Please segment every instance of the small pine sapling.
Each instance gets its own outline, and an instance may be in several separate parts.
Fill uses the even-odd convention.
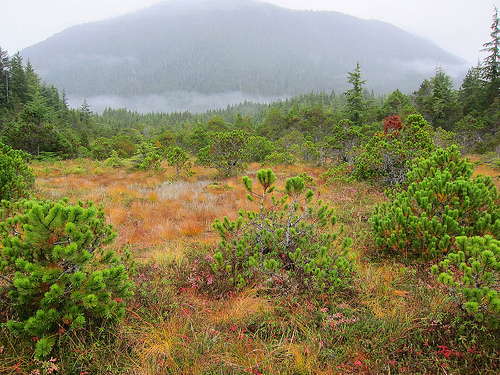
[[[458,236],[482,236],[488,234],[496,238],[500,237],[500,210],[498,204],[498,192],[490,177],[481,176],[471,179],[473,171],[472,164],[462,159],[456,145],[446,150],[438,149],[428,158],[422,158],[415,160],[408,175],[408,188],[393,196],[391,202],[377,207],[372,221],[376,244],[385,249],[390,249],[405,257],[439,258],[449,252]]]
[[[138,148],[134,156],[130,160],[132,170],[138,169],[144,171],[153,170],[156,172],[160,171],[163,158],[160,154],[157,147],[147,143],[148,142],[142,142]]]
[[[104,209],[89,203],[68,204],[66,200],[59,202],[24,201],[16,203],[2,201],[0,209],[0,236],[2,243],[0,261],[0,276],[3,281],[2,289],[8,296],[8,304],[12,311],[6,326],[15,334],[37,338],[36,355],[38,359],[49,356],[56,341],[57,334],[66,330],[77,330],[91,323],[116,322],[121,320],[125,313],[125,300],[133,294],[127,267],[130,263],[128,253],[118,256],[106,247],[117,236],[112,226],[105,223]]]
[[[341,286],[348,286],[352,267],[346,253],[352,241],[347,238],[341,244],[333,227],[336,223],[336,218],[333,214],[333,209],[319,200],[313,204],[314,193],[306,188],[303,177],[296,177],[286,179],[285,190],[286,194],[279,198],[275,197],[277,177],[271,169],[258,171],[257,178],[260,186],[259,193],[253,186],[252,179],[243,177],[243,184],[248,193],[247,198],[258,205],[258,211],[240,211],[238,219],[234,221],[216,219],[213,225],[222,239],[213,258],[212,269],[219,278],[226,278],[231,288],[242,288],[248,284],[266,281],[269,287],[275,290],[281,288],[287,293],[321,292],[332,291]]]
[[[191,170],[193,164],[189,160],[187,153],[179,147],[175,147],[170,149],[167,153],[166,158],[168,165],[174,167],[176,171],[176,179],[180,176],[181,171],[185,172],[186,177],[190,177],[197,173]]]
[[[30,155],[21,150],[13,150],[10,146],[0,143],[0,200],[4,199],[9,200],[18,200],[29,196],[35,180],[32,168],[28,166]]]

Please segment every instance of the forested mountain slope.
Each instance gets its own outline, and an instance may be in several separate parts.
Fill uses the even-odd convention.
[[[22,51],[22,55],[30,60],[44,80],[66,90],[67,94],[87,97],[109,95],[130,97],[181,91],[203,93],[241,92],[254,95],[279,96],[326,90],[343,91],[347,86],[346,75],[359,61],[369,89],[379,93],[388,92],[398,88],[404,92],[412,90],[440,64],[452,75],[467,70],[462,68],[464,62],[430,42],[412,35],[387,23],[371,20],[363,20],[336,12],[318,12],[290,10],[254,0],[214,0],[209,2],[197,0],[168,0],[149,8],[112,19],[72,27],[46,40]]]

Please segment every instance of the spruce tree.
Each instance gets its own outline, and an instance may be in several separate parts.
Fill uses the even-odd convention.
[[[10,62],[10,77],[9,90],[12,94],[12,99],[22,104],[26,103],[30,100],[29,96],[28,79],[25,71],[23,65],[22,58],[18,52],[12,56]]]
[[[479,62],[478,65],[469,69],[463,81],[459,91],[459,96],[463,109],[463,114],[467,115],[471,113],[480,113],[485,109],[486,105],[485,85],[486,83],[483,77],[483,67]]]
[[[0,46],[0,108],[6,108],[9,101],[9,96],[10,64],[10,59],[6,50],[3,50]]]
[[[360,65],[357,61],[357,65],[353,72],[348,72],[348,82],[354,86],[343,94],[346,95],[349,113],[352,121],[355,125],[360,126],[362,123],[363,118],[363,114],[365,107],[365,103],[363,93],[363,86],[367,80],[361,80],[361,76]]]

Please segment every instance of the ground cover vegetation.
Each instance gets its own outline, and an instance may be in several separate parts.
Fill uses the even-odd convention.
[[[499,136],[498,17],[495,12],[490,42],[484,44],[490,55],[467,75],[458,91],[440,68],[410,96],[397,91],[379,98],[365,90],[360,63],[346,77],[353,88],[342,94],[310,94],[266,105],[248,103],[200,115],[184,113],[142,115],[122,109],[93,114],[85,101],[79,109],[69,109],[56,88],[41,83],[30,63],[1,51],[0,88],[0,199],[0,374],[190,374],[495,373],[500,365],[500,299],[498,295],[500,280]],[[475,153],[468,161],[462,155]]]

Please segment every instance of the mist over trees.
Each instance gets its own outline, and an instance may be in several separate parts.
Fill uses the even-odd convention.
[[[134,108],[142,112],[187,110],[203,112],[208,108],[224,108],[228,102],[234,104],[244,100],[253,101],[261,98],[267,102],[281,98],[312,92],[343,92],[350,88],[345,76],[360,60],[364,77],[377,94],[387,94],[397,89],[409,93],[440,64],[453,77],[463,77],[467,69],[467,63],[430,42],[412,35],[387,23],[371,20],[363,20],[336,12],[314,12],[290,10],[262,2],[246,0],[219,0],[201,4],[193,0],[174,1],[170,0],[141,11],[108,20],[72,27],[44,41],[21,51],[37,68],[42,78],[60,88],[65,88],[69,98],[88,99],[105,102],[105,106]],[[201,101],[206,107],[196,105]]]

